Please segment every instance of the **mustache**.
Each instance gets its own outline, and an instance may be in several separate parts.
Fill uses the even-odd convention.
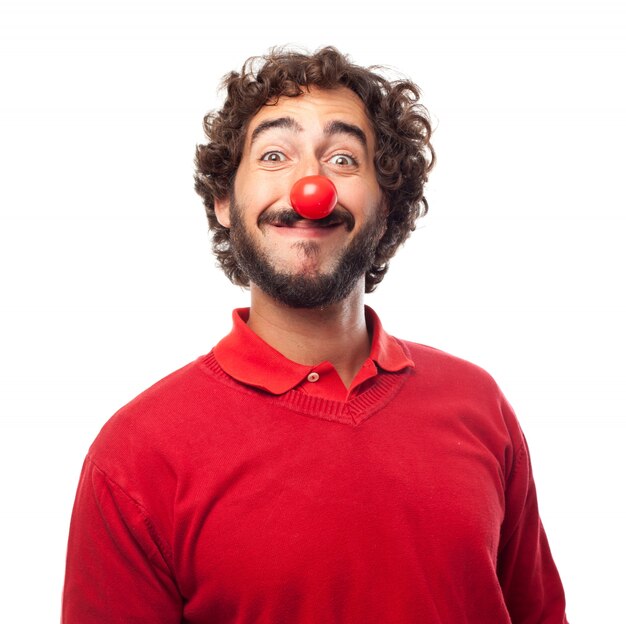
[[[288,208],[270,211],[266,211],[261,214],[258,219],[258,225],[270,225],[291,226],[300,221],[307,220],[301,216],[295,210]],[[320,227],[343,224],[349,232],[355,227],[355,220],[351,213],[340,206],[336,206],[332,213],[321,219],[315,220]]]

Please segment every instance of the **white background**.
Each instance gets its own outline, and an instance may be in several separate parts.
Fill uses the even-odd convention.
[[[230,285],[213,264],[202,204],[192,189],[194,147],[202,141],[201,116],[220,102],[216,90],[221,75],[274,44],[335,45],[361,64],[386,64],[420,83],[437,126],[434,142],[440,159],[427,190],[432,211],[393,262],[389,275],[370,300],[390,333],[452,352],[491,371],[515,407],[530,443],[543,518],[566,590],[571,622],[616,622],[623,616],[624,558],[624,409],[625,350],[624,250],[625,22],[618,0],[441,1],[360,3],[348,1],[223,3],[125,0],[52,2],[15,0],[0,4],[0,207],[0,257],[1,509],[2,569],[0,620],[7,622],[58,622],[68,525],[80,465],[91,440],[114,411],[156,380],[208,350],[230,327],[230,308],[247,304],[247,293]]]

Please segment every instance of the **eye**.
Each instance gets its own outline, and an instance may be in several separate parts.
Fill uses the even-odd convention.
[[[332,156],[329,160],[330,163],[343,167],[348,166],[356,166],[358,163],[355,157],[351,156],[347,154],[337,154]]]
[[[279,151],[269,151],[262,155],[260,159],[261,161],[272,162],[272,163],[283,162],[287,160],[286,155]]]

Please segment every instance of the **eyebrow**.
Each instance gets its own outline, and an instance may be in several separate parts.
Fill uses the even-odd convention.
[[[297,132],[302,132],[303,130],[302,126],[294,119],[290,117],[279,117],[281,118],[272,119],[261,122],[253,131],[251,137],[251,146],[261,134],[273,128],[285,128]]]
[[[324,135],[329,136],[343,134],[355,137],[362,145],[367,150],[367,140],[365,132],[359,126],[339,120],[335,120],[326,124],[324,128]],[[304,131],[302,127],[293,117],[279,117],[279,118],[267,120],[260,123],[253,131],[251,135],[251,146],[259,136],[270,129],[279,128],[288,129],[297,133]]]
[[[353,124],[341,121],[331,121],[324,127],[324,134],[328,136],[339,134],[344,134],[355,137],[362,145],[367,150],[367,139],[364,131],[359,127]]]

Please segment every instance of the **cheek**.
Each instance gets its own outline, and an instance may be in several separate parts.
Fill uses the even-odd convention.
[[[353,184],[338,185],[338,192],[339,202],[348,209],[354,212],[368,213],[379,208],[382,202],[383,196],[381,189],[375,181],[366,183],[361,180]]]
[[[262,176],[251,176],[245,179],[237,179],[235,185],[236,195],[238,203],[251,212],[254,212],[257,216],[266,209],[275,205],[284,200],[289,194],[290,188],[285,189],[285,185],[279,180]]]

